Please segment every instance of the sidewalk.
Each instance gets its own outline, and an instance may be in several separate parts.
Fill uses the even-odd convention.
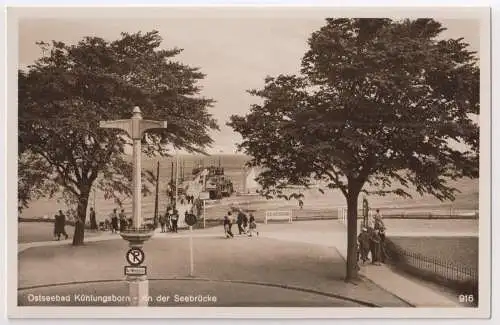
[[[360,274],[382,288],[415,307],[462,307],[458,301],[451,296],[433,289],[425,285],[419,280],[398,274],[385,265],[378,266],[372,265],[361,266]],[[339,223],[333,231],[329,230],[324,232],[309,232],[306,230],[298,232],[264,232],[262,236],[275,239],[321,245],[331,247],[335,247],[339,253],[345,260],[347,255],[347,234],[343,225]],[[331,224],[328,228],[332,228]]]
[[[54,240],[50,241],[44,241],[24,243],[18,243],[18,254],[30,248],[37,247],[53,246],[70,245],[72,242],[72,238],[67,239],[58,241]],[[104,241],[117,239],[121,239],[120,235],[116,233],[105,232],[99,235],[93,236],[86,236],[84,242],[86,243]],[[190,235],[188,230],[182,230],[178,233],[161,233],[160,228],[155,231],[154,237],[183,238],[189,237]],[[193,238],[222,236],[221,231],[217,232],[210,228],[206,229],[196,230],[193,231]]]

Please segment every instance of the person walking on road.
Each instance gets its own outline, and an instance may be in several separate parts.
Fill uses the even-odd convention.
[[[178,221],[179,217],[177,209],[174,209],[173,214],[171,216],[172,228],[172,232],[178,233]]]
[[[65,226],[66,218],[62,210],[59,210],[59,212],[55,217],[55,229],[54,234],[58,241],[59,239],[60,241],[60,236],[63,235],[65,236],[65,239],[68,239],[68,235],[65,230]]]
[[[90,211],[90,216],[89,214],[90,223],[90,229],[94,231],[95,231],[99,228],[98,227],[96,219],[96,214],[93,208],[91,206]]]
[[[238,211],[237,218],[237,223],[239,234],[240,235],[244,234],[244,230],[242,226],[243,225],[243,221],[244,215],[241,209]]]
[[[243,213],[242,220],[242,225],[244,234],[248,234],[248,227],[249,219],[247,215],[248,214]]]
[[[112,233],[116,233],[117,232],[119,227],[118,226],[118,220],[117,209],[114,209],[110,216],[111,222],[111,227]]]
[[[125,214],[124,209],[122,209],[120,215],[119,213],[120,232],[124,232],[127,227],[127,219]]]
[[[227,212],[229,213],[225,216],[224,217],[223,225],[226,238],[233,238],[234,236],[231,230],[231,227],[232,223],[230,219],[231,212]]]
[[[161,231],[162,233],[166,232],[166,218],[167,218],[166,214],[164,214],[160,216],[159,221],[161,227]]]
[[[250,213],[249,218],[249,227],[248,236],[251,237],[253,236],[253,233],[256,233],[258,237],[259,233],[257,230],[257,226],[256,223],[255,218],[252,213]]]

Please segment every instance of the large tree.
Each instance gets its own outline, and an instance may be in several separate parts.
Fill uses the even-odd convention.
[[[252,156],[250,165],[263,167],[265,171],[257,178],[266,196],[282,196],[285,188],[291,185],[308,186],[314,180],[322,181],[328,188],[340,190],[346,198],[348,210],[348,242],[346,280],[357,278],[356,244],[359,194],[363,192],[384,195],[389,193],[409,197],[411,187],[421,194],[429,193],[441,200],[453,200],[457,190],[447,181],[463,177],[478,178],[479,166],[479,126],[474,120],[479,113],[479,70],[476,58],[462,39],[438,39],[444,29],[439,22],[429,19],[395,21],[388,19],[327,19],[325,26],[312,34],[308,41],[309,47],[302,60],[300,75],[282,75],[266,78],[264,89],[249,92],[263,99],[262,104],[254,105],[246,116],[232,116],[230,124],[243,138],[240,148]]]
[[[25,71],[19,71],[19,154],[21,159],[19,174],[27,176],[20,179],[20,206],[26,206],[32,193],[37,197],[41,193],[54,194],[56,186],[69,201],[76,203],[79,222],[76,227],[73,241],[74,245],[82,244],[84,239],[84,226],[89,195],[93,186],[103,191],[106,197],[118,199],[124,195],[131,195],[132,162],[124,152],[131,142],[127,135],[118,130],[99,128],[99,121],[130,118],[133,106],[140,106],[144,119],[168,120],[168,128],[147,133],[143,140],[143,151],[149,155],[169,155],[169,148],[176,147],[192,152],[204,152],[203,148],[212,143],[209,133],[210,129],[218,129],[217,123],[207,109],[213,105],[213,100],[199,95],[201,88],[196,84],[206,76],[196,68],[190,67],[175,60],[181,49],[160,49],[162,39],[157,31],[143,33],[122,33],[120,38],[114,41],[107,41],[98,37],[87,37],[73,45],[54,41],[50,44],[38,43],[48,54],[39,59]]]

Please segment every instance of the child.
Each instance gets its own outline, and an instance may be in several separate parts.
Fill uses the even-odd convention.
[[[363,265],[368,259],[368,254],[370,250],[370,235],[368,232],[366,227],[362,227],[362,231],[358,236],[359,247],[359,251],[358,251],[362,261],[363,261]]]
[[[159,219],[159,222],[161,226],[161,232],[164,233],[166,232],[166,215],[161,215]]]
[[[250,213],[249,222],[249,227],[248,236],[252,236],[255,231],[258,237],[259,233],[256,229],[256,224],[255,219],[252,213]]]

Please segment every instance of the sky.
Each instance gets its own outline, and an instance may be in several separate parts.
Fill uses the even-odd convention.
[[[201,95],[215,99],[217,103],[209,110],[217,120],[221,129],[210,134],[214,140],[213,147],[207,152],[229,154],[235,152],[236,144],[241,141],[241,137],[226,125],[231,114],[245,115],[249,111],[251,104],[258,103],[259,99],[247,94],[246,90],[263,87],[266,75],[275,76],[279,74],[298,73],[301,59],[307,48],[307,40],[311,33],[323,26],[325,22],[324,17],[284,18],[276,19],[272,17],[199,18],[101,19],[25,19],[19,21],[19,64],[21,68],[31,64],[43,54],[35,42],[56,40],[72,44],[77,42],[86,36],[96,36],[111,40],[119,38],[120,32],[132,32],[158,30],[163,39],[162,48],[170,48],[177,47],[185,50],[176,58],[183,63],[199,68],[207,76],[200,84],[202,88]],[[472,50],[479,52],[479,20],[443,19],[439,20],[448,30],[442,33],[443,37],[464,38]]]

